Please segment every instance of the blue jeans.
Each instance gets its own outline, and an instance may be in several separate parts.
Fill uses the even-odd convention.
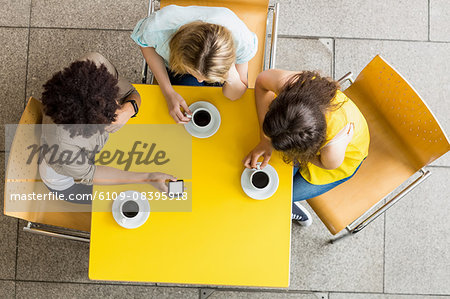
[[[353,177],[360,167],[362,163],[361,163],[352,175],[343,179],[327,184],[319,185],[315,185],[310,183],[303,178],[299,172],[297,167],[294,167],[293,188],[293,194],[292,198],[293,202],[306,200],[312,198],[313,198],[325,193]]]
[[[190,74],[186,74],[178,75],[175,74],[170,70],[166,68],[168,73],[169,79],[172,85],[194,86],[222,86],[224,85],[220,83],[216,83],[198,82],[198,81],[195,77]]]

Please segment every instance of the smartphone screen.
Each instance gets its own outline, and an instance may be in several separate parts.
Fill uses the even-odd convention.
[[[184,182],[183,180],[180,180],[176,181],[170,181],[168,185],[168,188],[169,196],[173,195],[174,196],[180,195],[183,193],[184,189]]]

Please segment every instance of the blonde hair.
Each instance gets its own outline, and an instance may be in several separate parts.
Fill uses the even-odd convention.
[[[172,71],[177,74],[199,74],[206,78],[207,82],[218,82],[222,83],[226,80],[226,76],[231,66],[235,61],[236,57],[233,39],[230,31],[223,26],[207,23],[200,21],[196,21],[181,26],[173,36],[170,41],[170,57],[169,64]]]

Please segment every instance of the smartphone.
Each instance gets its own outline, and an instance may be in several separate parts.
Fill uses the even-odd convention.
[[[184,191],[184,181],[182,180],[179,180],[175,181],[169,181],[168,185],[168,189],[169,197],[177,197],[181,196]]]

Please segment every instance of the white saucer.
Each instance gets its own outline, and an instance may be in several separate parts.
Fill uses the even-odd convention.
[[[112,207],[112,211],[113,217],[118,224],[123,227],[129,229],[133,229],[139,227],[144,224],[147,220],[149,216],[150,212],[150,205],[148,201],[145,197],[141,197],[141,193],[137,191],[128,190],[120,193],[114,201]],[[129,200],[135,200],[139,207],[139,212],[137,216],[133,218],[128,218],[122,215],[120,211],[120,207],[123,202]]]
[[[209,110],[211,114],[211,119],[212,125],[205,129],[201,129],[197,127],[190,121],[186,124],[184,126],[188,132],[190,134],[195,137],[200,138],[207,138],[213,136],[218,130],[220,126],[221,120],[220,114],[217,108],[212,104],[208,102],[204,101],[197,101],[199,102],[192,103],[189,107],[190,110],[193,111],[199,108],[203,108]]]
[[[257,200],[261,200],[266,199],[272,196],[276,191],[278,187],[279,183],[279,178],[277,173],[275,169],[271,165],[267,165],[262,171],[269,175],[270,179],[269,185],[263,190],[256,190],[251,186],[250,179],[251,174],[256,170],[245,168],[241,176],[241,185],[244,192],[250,197]],[[259,161],[258,164],[262,164]]]

